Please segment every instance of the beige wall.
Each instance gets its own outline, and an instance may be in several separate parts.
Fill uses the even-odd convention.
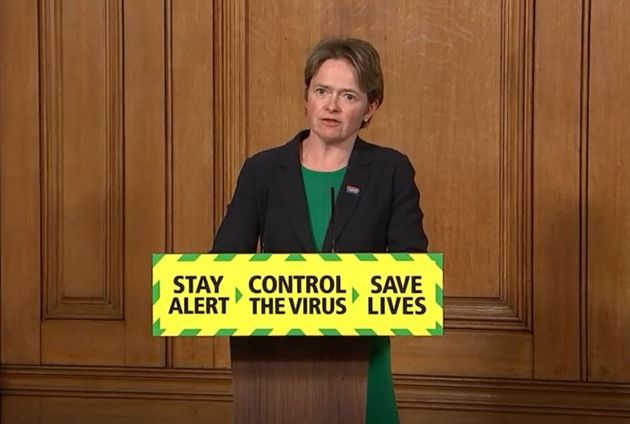
[[[230,422],[229,354],[225,339],[160,339],[151,337],[149,254],[161,251],[207,251],[244,158],[289,139],[304,125],[302,67],[310,46],[326,35],[369,38],[381,52],[386,82],[385,101],[363,138],[404,151],[416,167],[431,250],[446,254],[446,335],[441,338],[397,338],[393,344],[395,383],[403,422],[605,422],[630,421],[629,261],[630,190],[624,183],[630,172],[630,89],[630,3],[623,0],[405,0],[315,1],[178,0],[22,1],[0,0],[0,327],[2,422],[53,422],[62,415],[77,422],[146,422]]]

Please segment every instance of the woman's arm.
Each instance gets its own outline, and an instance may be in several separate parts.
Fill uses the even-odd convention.
[[[259,233],[258,222],[258,207],[257,200],[260,195],[256,186],[256,179],[252,159],[247,159],[242,167],[231,203],[228,206],[227,211],[215,236],[212,253],[252,253],[256,251]]]
[[[395,171],[393,186],[393,198],[390,218],[387,230],[387,252],[427,252],[428,240],[422,226],[423,214],[419,205],[419,192],[414,180],[415,170],[406,155],[400,155]]]

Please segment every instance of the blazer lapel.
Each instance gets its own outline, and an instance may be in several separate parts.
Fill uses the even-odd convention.
[[[362,197],[362,192],[367,189],[371,177],[370,170],[370,166],[373,162],[373,158],[368,154],[369,145],[361,139],[357,137],[340,190],[335,203],[334,229],[332,219],[325,238],[323,251],[327,252],[331,251],[333,236],[336,241],[349,221]]]
[[[290,142],[283,148],[278,161],[277,186],[284,200],[284,207],[290,211],[288,214],[292,224],[297,234],[303,252],[315,252],[313,237],[310,228],[306,197],[301,169],[299,153],[300,141],[308,135],[308,131],[300,133]]]

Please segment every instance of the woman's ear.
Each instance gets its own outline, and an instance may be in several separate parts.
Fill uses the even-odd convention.
[[[374,102],[368,104],[366,111],[363,118],[363,122],[366,122],[370,120],[373,115],[380,105],[378,101],[374,101]]]
[[[360,128],[362,129],[368,126],[375,112],[378,108],[380,104],[378,101],[373,101],[375,102],[369,103],[363,116]]]

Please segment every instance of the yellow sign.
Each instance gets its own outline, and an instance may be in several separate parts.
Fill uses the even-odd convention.
[[[418,254],[397,253],[385,254],[339,254],[153,254],[153,336],[275,336],[298,335],[316,336],[329,335],[355,336],[372,335],[402,336],[443,335],[443,259],[440,253]]]

